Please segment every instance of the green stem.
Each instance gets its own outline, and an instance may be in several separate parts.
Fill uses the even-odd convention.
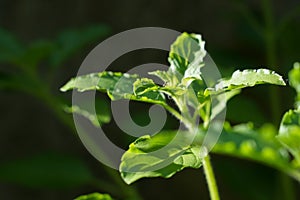
[[[212,166],[211,164],[209,155],[207,155],[207,156],[203,158],[203,165],[204,171],[210,194],[211,200],[220,200],[218,189]]]
[[[264,37],[266,49],[265,48],[266,53],[266,57],[267,65],[277,72],[279,68],[277,65],[278,64],[276,52],[276,39],[278,35],[277,29],[275,27],[274,16],[272,4],[271,0],[262,0],[262,7],[263,15],[265,23],[265,28]],[[295,192],[293,187],[293,183],[290,177],[286,176],[285,174],[281,173],[278,178],[279,178],[279,186],[282,190],[279,196],[284,199],[289,200],[295,200]],[[279,124],[281,115],[280,108],[280,96],[278,92],[278,88],[272,87],[270,91],[270,97],[272,116],[273,121],[275,124]]]
[[[283,173],[282,173],[278,176],[279,182],[278,187],[278,191],[282,191],[282,197],[277,198],[280,199],[282,199],[283,196],[285,200],[294,200],[296,199],[296,195],[295,194],[293,182],[289,176]]]
[[[278,71],[277,61],[276,56],[276,40],[277,36],[274,23],[274,16],[272,6],[272,4],[270,0],[263,0],[262,5],[263,15],[265,23],[265,29],[264,33],[265,47],[266,60],[267,66],[271,68],[273,70]],[[273,121],[275,124],[279,124],[281,114],[280,111],[280,96],[278,93],[278,88],[274,87],[273,86],[270,90],[270,98],[272,117]]]

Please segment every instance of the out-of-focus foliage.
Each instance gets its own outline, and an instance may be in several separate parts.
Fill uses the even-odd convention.
[[[0,29],[0,89],[5,90],[15,90],[25,92],[35,97],[42,102],[54,112],[55,116],[71,129],[73,129],[73,124],[71,120],[63,111],[66,100],[52,93],[51,88],[53,83],[51,81],[56,80],[52,77],[56,72],[72,55],[81,51],[86,47],[91,44],[102,39],[109,34],[110,30],[106,25],[95,25],[79,29],[67,30],[61,33],[55,39],[40,39],[28,44],[24,44],[8,31]],[[0,165],[0,181],[12,183],[35,188],[73,188],[91,183],[94,178],[91,174],[90,170],[79,157],[65,156],[62,154],[41,154],[36,156],[30,156],[19,159],[14,159],[6,161],[2,161]],[[90,118],[94,122],[107,123],[110,119],[110,112],[100,112],[97,118]],[[69,109],[69,111],[81,114],[81,110],[75,106],[73,109]],[[104,111],[107,106],[104,101],[99,101]],[[83,114],[88,117],[87,110]]]
[[[93,193],[92,194],[84,195],[81,196],[76,198],[75,200],[114,200],[110,197],[111,196],[107,194]]]

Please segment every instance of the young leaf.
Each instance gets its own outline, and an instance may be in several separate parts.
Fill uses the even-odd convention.
[[[170,71],[164,71],[156,70],[158,71],[149,72],[150,75],[153,75],[159,77],[163,82],[164,80],[164,85],[166,86],[175,87],[180,83],[180,79],[179,77],[181,76],[177,75],[176,76],[176,72],[171,73]]]
[[[147,97],[149,99],[165,102],[165,98],[164,95],[160,92],[159,91],[160,87],[154,83],[155,82],[151,79],[146,78],[142,78],[135,81],[133,86],[134,88],[134,95],[138,97],[143,96],[143,97]]]
[[[169,178],[177,172],[187,167],[199,168],[201,165],[200,152],[200,148],[196,146],[190,146],[187,141],[190,134],[184,132],[170,131],[165,131],[152,136],[144,136],[138,139],[130,145],[129,149],[124,153],[120,167],[121,176],[126,183],[129,184],[141,178],[148,177],[159,177]],[[175,136],[178,137],[175,142],[171,142],[173,141]]]
[[[202,41],[201,35],[194,34],[182,33],[171,46],[169,57],[169,61],[171,65],[170,68],[171,71],[176,71],[186,78],[196,76],[196,78],[200,78],[200,64],[203,63],[203,58],[205,57],[206,53],[205,49],[204,48],[205,43],[206,42]]]
[[[84,195],[78,197],[74,200],[113,200],[110,195],[107,194],[93,193],[92,194]]]
[[[300,111],[292,110],[291,110],[286,113],[285,114],[282,120],[279,131],[279,135],[277,137],[280,142],[290,151],[295,158],[297,162],[298,166],[300,166]]]
[[[221,79],[217,85],[216,83],[215,90],[218,91],[222,91],[227,90],[238,89],[247,87],[251,87],[258,84],[271,84],[282,85],[286,85],[282,77],[273,71],[266,69],[259,69],[255,70],[251,69],[247,69],[242,71],[238,70],[233,73],[231,78],[229,79]]]

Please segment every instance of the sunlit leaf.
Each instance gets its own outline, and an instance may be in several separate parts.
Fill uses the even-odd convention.
[[[204,48],[205,43],[206,42],[202,41],[201,35],[194,34],[182,33],[171,46],[169,57],[169,61],[171,65],[170,69],[174,71],[177,71],[185,77],[187,78],[191,76],[197,76],[198,79],[200,75],[201,74],[200,69],[201,64],[206,54],[206,52]]]
[[[105,91],[110,92],[116,94],[121,94],[125,95],[127,94],[132,95],[133,93],[133,84],[138,78],[138,76],[136,75],[123,74],[118,72],[108,72],[104,71],[106,72],[94,73],[90,74],[76,77],[77,78],[73,78],[66,84],[61,88],[61,91],[66,91],[74,89],[79,90],[77,91],[82,92],[90,90],[97,90],[107,92]]]
[[[138,139],[130,145],[129,150],[126,151],[122,158],[122,161],[120,167],[121,176],[127,184],[129,184],[141,178],[148,177],[159,177],[169,178],[177,172],[187,167],[199,168],[202,163],[200,157],[200,148],[196,146],[190,145],[187,141],[190,134],[182,132],[178,133],[176,131],[166,131],[157,134],[151,137],[149,136],[144,136]],[[180,138],[177,138],[175,142],[172,142],[177,133]]]
[[[271,84],[282,85],[286,85],[284,81],[281,76],[277,74],[273,71],[266,69],[259,69],[255,70],[249,69],[248,70],[244,70],[242,71],[238,70],[233,73],[231,78],[227,79],[221,79],[218,84],[216,84],[215,88],[217,91],[230,90],[239,88],[250,87],[260,84]]]

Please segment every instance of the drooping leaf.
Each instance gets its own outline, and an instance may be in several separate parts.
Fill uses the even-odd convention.
[[[89,183],[94,179],[86,165],[79,159],[72,156],[50,153],[27,157],[17,160],[6,161],[2,161],[0,165],[0,178],[1,182],[11,183],[33,188],[68,188],[81,186]]]
[[[110,195],[107,194],[93,193],[92,194],[84,195],[78,197],[74,200],[113,200]]]
[[[298,166],[300,167],[300,111],[295,110],[291,110],[286,113],[285,114],[282,120],[279,131],[279,135],[277,137],[278,139],[292,154],[294,156]]]
[[[177,172],[187,167],[199,168],[202,163],[200,157],[200,147],[191,145],[192,142],[188,142],[190,135],[184,132],[177,133],[176,131],[166,131],[157,134],[151,137],[149,136],[144,136],[138,139],[130,145],[129,149],[124,153],[120,167],[121,176],[126,183],[129,184],[141,178],[148,177],[159,177],[169,178]]]
[[[217,85],[216,83],[215,90],[218,91],[222,91],[227,90],[238,89],[247,87],[251,87],[255,85],[262,84],[286,85],[282,77],[273,71],[266,69],[258,69],[256,70],[250,69],[246,70],[242,71],[238,70],[233,73],[231,78],[227,79],[221,79]]]

